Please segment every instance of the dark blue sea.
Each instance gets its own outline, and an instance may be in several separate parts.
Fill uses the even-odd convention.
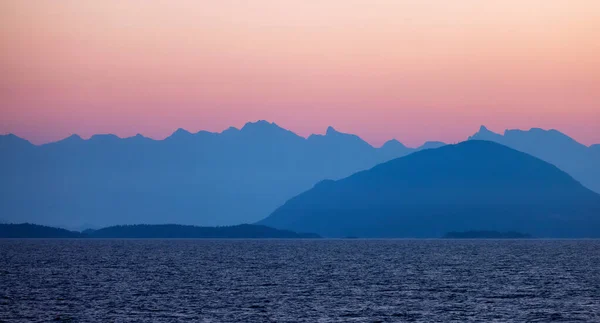
[[[87,322],[169,322],[188,321],[211,322],[548,322],[600,322],[600,240],[469,240],[97,240],[0,240],[0,322],[41,322],[54,321]]]

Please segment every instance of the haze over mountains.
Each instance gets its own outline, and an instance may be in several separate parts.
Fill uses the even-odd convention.
[[[556,130],[545,130],[537,128],[533,128],[528,131],[516,130],[506,130],[503,135],[495,133],[489,130],[485,126],[481,126],[480,130],[468,139],[493,141],[537,157],[554,165],[568,173],[580,182],[585,186],[597,192],[600,192],[600,145],[593,145],[589,147],[579,143],[566,135]]]
[[[356,136],[338,132],[330,126],[325,135],[314,135],[304,138],[265,120],[246,124],[242,129],[230,128],[220,133],[202,131],[192,134],[180,128],[165,140],[153,140],[140,135],[122,139],[112,135],[96,135],[87,140],[74,135],[58,142],[37,146],[13,135],[0,136],[0,175],[3,179],[0,185],[0,213],[7,221],[57,225],[78,229],[84,224],[95,227],[119,224],[150,223],[172,223],[202,225],[227,225],[254,222],[263,218],[291,197],[311,187],[324,178],[338,179],[388,160],[408,154],[418,149],[408,148],[396,141],[391,141],[381,148],[375,148]],[[434,147],[440,143],[426,144]]]
[[[406,237],[429,238],[439,237],[450,231],[475,230],[514,231],[528,233],[538,237],[600,237],[600,195],[584,187],[570,176],[556,167],[532,156],[489,141],[470,140],[459,144],[419,152],[381,164],[338,181],[327,180],[319,183],[312,189],[293,198],[260,223],[275,228],[316,233],[328,237],[356,236],[361,237]]]
[[[314,135],[304,138],[273,123],[259,121],[246,124],[242,129],[230,128],[220,133],[203,132],[193,133],[180,129],[164,140],[155,140],[139,135],[124,139],[113,135],[96,135],[87,140],[74,135],[58,142],[36,146],[14,135],[0,136],[0,214],[4,220],[12,222],[28,222],[72,228],[97,227],[119,224],[147,223],[152,224],[172,223],[210,226],[257,222],[264,218],[292,197],[311,188],[323,179],[340,179],[382,163],[423,149],[444,146],[442,142],[429,142],[418,148],[409,148],[394,139],[377,149],[355,135],[341,133],[330,127],[324,135]],[[496,141],[553,163],[590,188],[600,189],[597,164],[600,164],[600,146],[586,147],[554,130],[507,131],[510,135],[494,134],[483,128],[471,138]]]

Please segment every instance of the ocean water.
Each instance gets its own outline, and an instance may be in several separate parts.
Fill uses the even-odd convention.
[[[0,240],[0,322],[68,321],[79,322],[167,322],[188,321],[211,322],[497,322],[538,322],[561,321],[600,322],[600,241],[588,240],[456,241],[442,240],[62,240]]]

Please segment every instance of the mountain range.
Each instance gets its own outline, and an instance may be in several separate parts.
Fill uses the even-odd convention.
[[[314,232],[325,237],[341,237],[350,236],[376,238],[432,238],[439,237],[450,231],[480,230],[525,232],[537,237],[563,238],[568,237],[600,237],[600,195],[586,188],[567,174],[551,164],[529,155],[490,141],[471,140],[454,145],[448,145],[437,149],[425,150],[387,162],[337,181],[329,180],[322,181],[309,190],[291,199],[258,224],[281,229],[305,232]]]
[[[502,134],[495,133],[489,130],[485,126],[481,126],[480,130],[468,139],[475,140],[484,140],[496,142],[539,158],[552,164],[571,175],[585,186],[600,194],[600,145],[593,145],[588,147],[578,142],[564,134],[556,130],[545,130],[538,128],[533,128],[528,131],[518,130],[507,130]]]
[[[6,221],[35,223],[73,228],[80,228],[85,224],[91,227],[140,223],[157,224],[166,222],[210,226],[249,223],[262,219],[289,198],[306,190],[322,179],[339,179],[391,159],[406,155],[421,148],[409,148],[396,141],[391,141],[379,148],[373,147],[357,136],[339,132],[330,126],[324,135],[314,135],[304,138],[273,123],[260,121],[248,123],[241,129],[232,127],[220,133],[202,131],[194,134],[180,128],[165,140],[153,140],[140,135],[128,138],[120,138],[114,135],[95,135],[85,140],[75,134],[61,141],[37,146],[12,134],[0,136],[0,213]],[[444,143],[430,142],[423,147],[436,147]]]
[[[380,147],[373,147],[356,135],[341,133],[330,126],[324,135],[311,135],[307,139],[267,121],[249,122],[241,130],[233,127],[218,133],[203,131],[192,133],[180,128],[165,140],[154,140],[140,135],[122,139],[114,135],[95,135],[86,140],[74,135],[57,142],[35,145],[12,134],[0,136],[0,214],[6,222],[30,222],[71,228],[100,227],[118,224],[150,223],[174,223],[209,226],[257,222],[264,218],[292,197],[310,189],[316,183],[325,179],[338,180],[381,163],[419,151],[444,146],[443,142],[428,142],[417,148],[410,148],[395,140],[390,140]],[[533,129],[528,131],[506,131],[512,135],[496,135],[484,127],[471,138],[495,141],[533,155],[554,164],[588,187],[600,191],[597,165],[600,164],[600,145],[587,147],[554,130]]]

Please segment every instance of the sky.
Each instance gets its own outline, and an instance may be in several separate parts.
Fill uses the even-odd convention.
[[[499,133],[508,128],[528,129],[534,127],[558,129],[585,144],[600,143],[600,1],[596,0],[321,0],[317,1],[295,0],[0,0],[0,133],[14,133],[37,144],[57,140],[75,133],[85,138],[97,133],[113,133],[125,138],[139,133],[160,140],[178,129],[219,131],[263,118],[304,136],[323,132],[330,125],[340,131],[354,133],[376,146],[393,137],[413,147],[427,140],[462,141],[483,125]]]

